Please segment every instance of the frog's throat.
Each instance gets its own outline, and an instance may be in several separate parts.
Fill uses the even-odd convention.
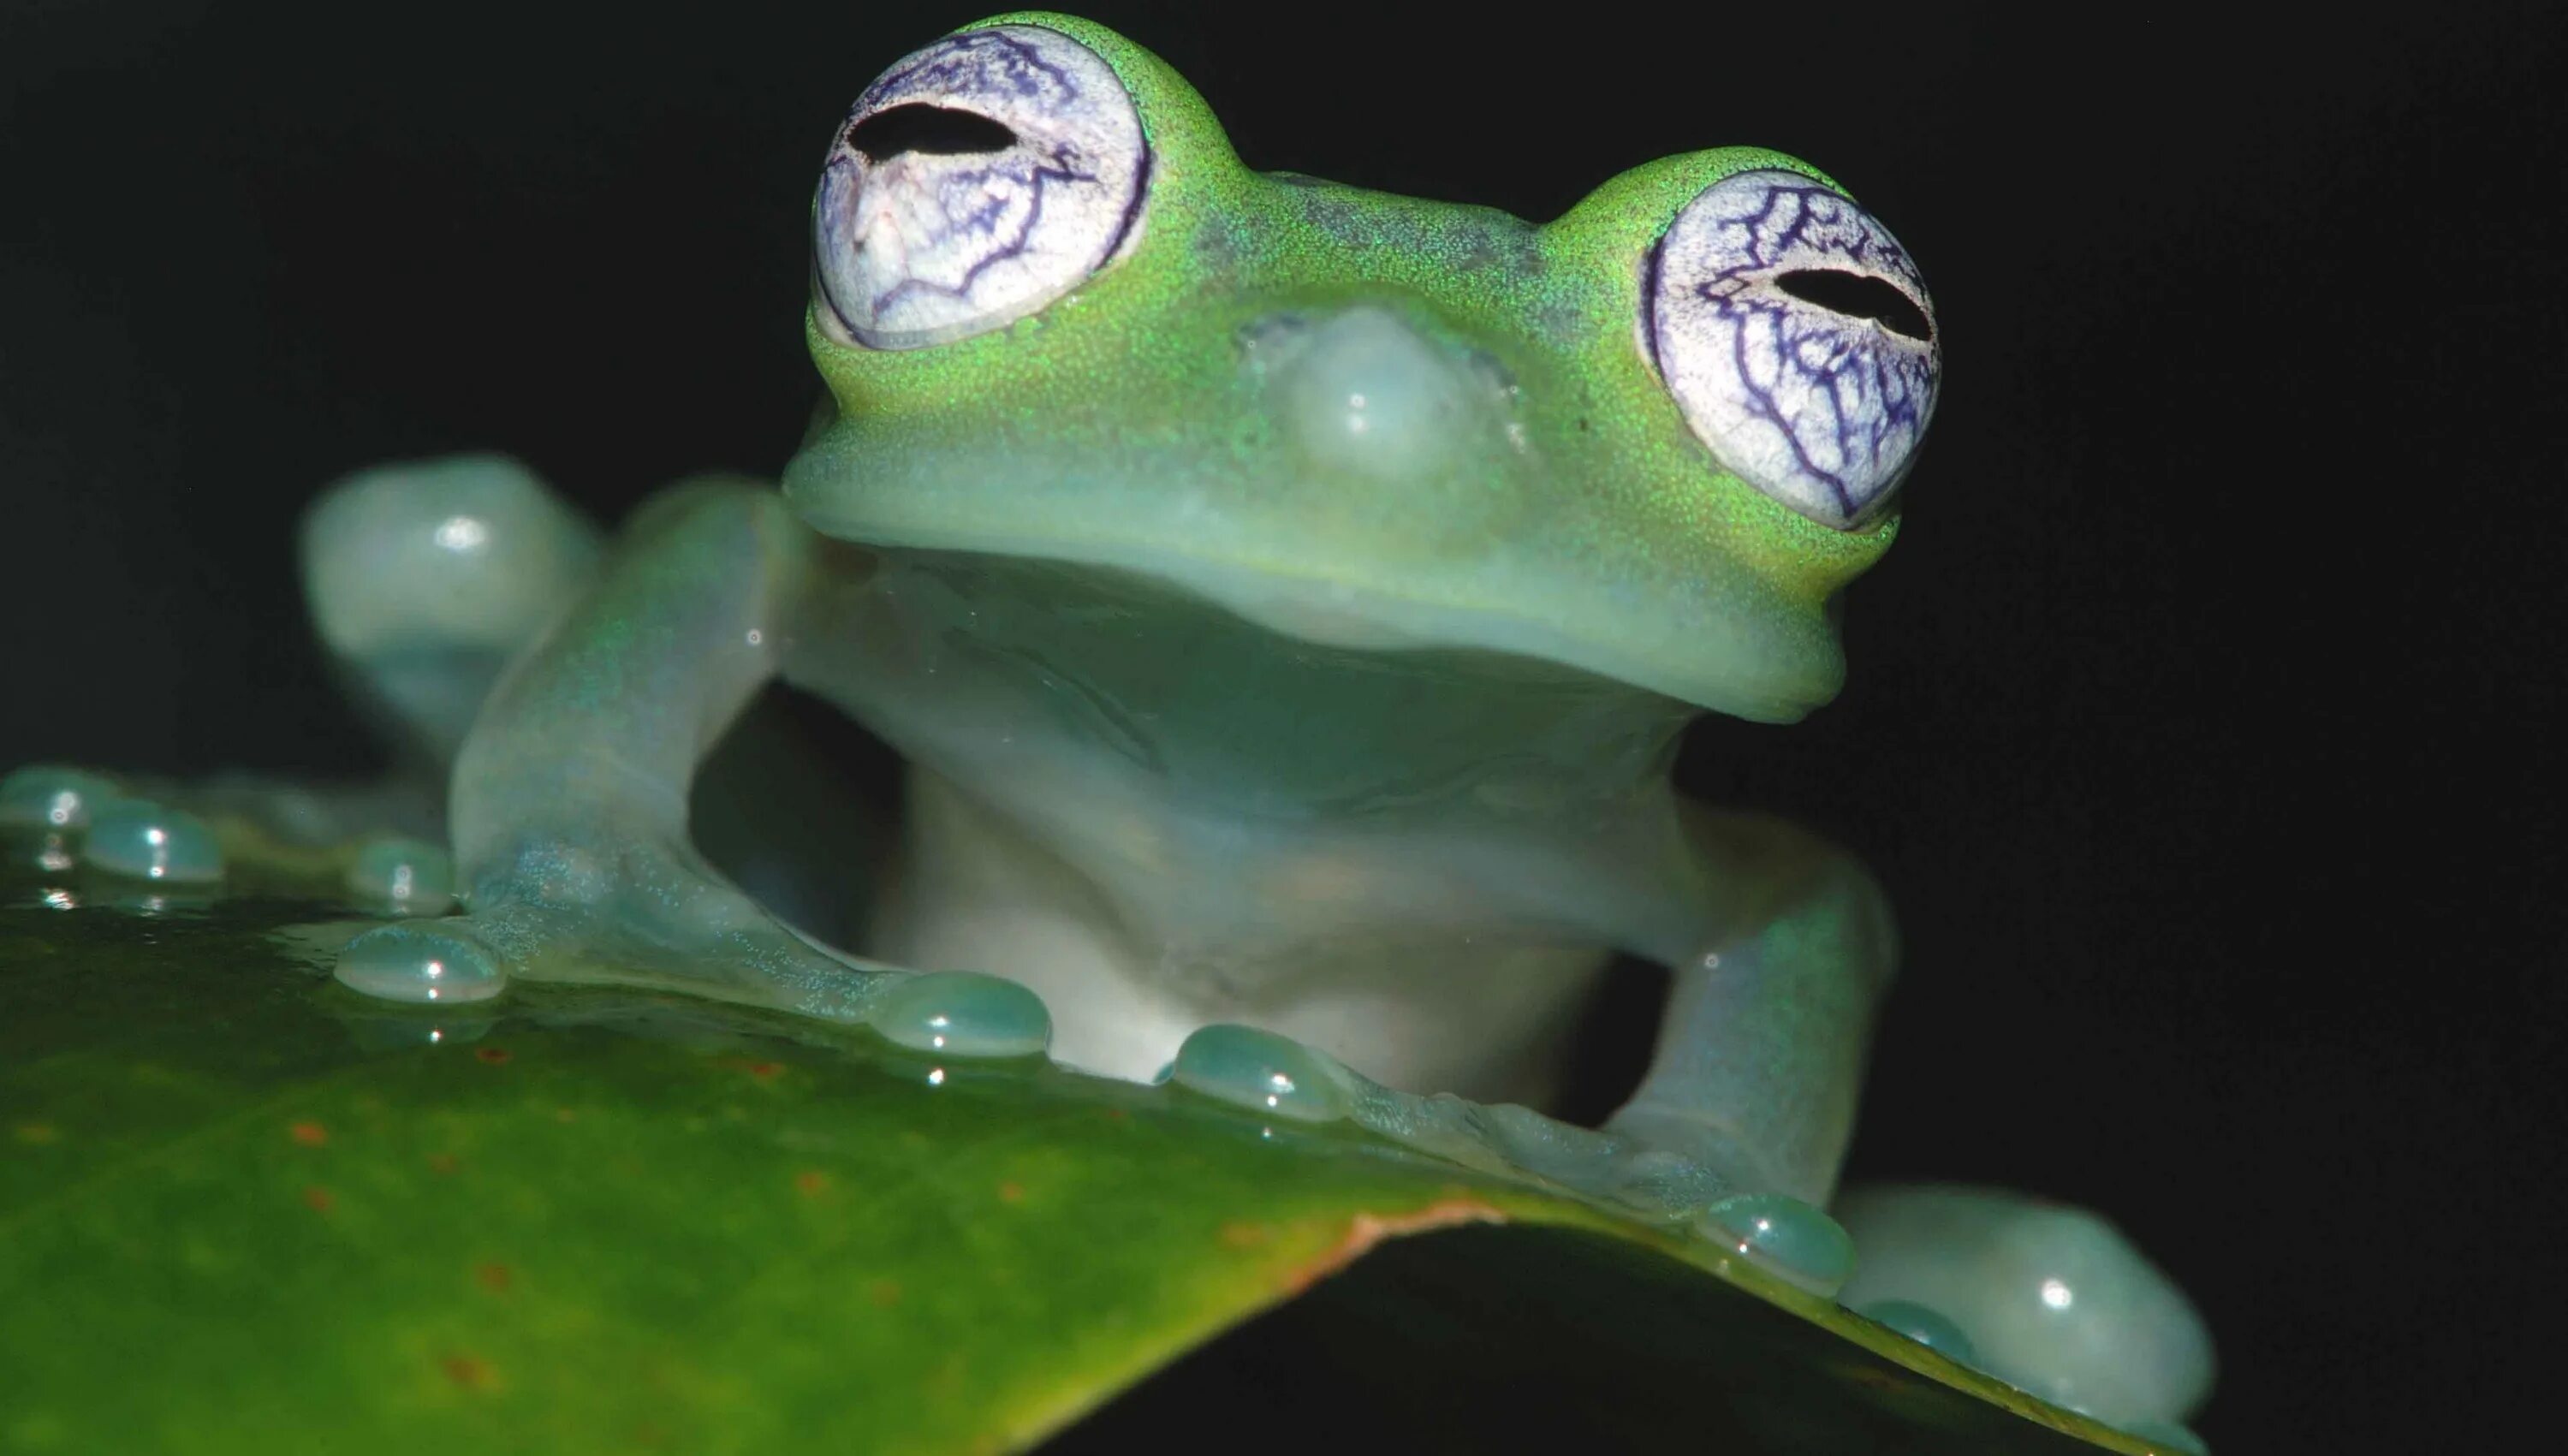
[[[790,672],[857,714],[906,755],[965,784],[1041,778],[1036,758],[1050,753],[1131,777],[1135,792],[1163,795],[1190,808],[1263,819],[1441,813],[1440,804],[1534,816],[1661,791],[1688,706],[1630,685],[1541,659],[1450,647],[1356,645],[1318,633],[1283,633],[1161,578],[1073,563],[978,553],[889,550],[811,633],[830,647]]]

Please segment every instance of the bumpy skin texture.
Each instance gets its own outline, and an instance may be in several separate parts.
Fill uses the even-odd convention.
[[[1694,153],[1627,172],[1552,225],[1242,168],[1198,96],[1152,56],[1097,26],[1042,14],[989,21],[898,61],[858,102],[822,169],[809,341],[830,397],[780,497],[746,482],[694,482],[655,503],[484,703],[452,773],[452,833],[470,906],[452,957],[519,977],[648,981],[863,1019],[905,967],[970,966],[1030,985],[1050,1003],[1064,1060],[1146,1077],[1200,1024],[1250,1022],[1301,1037],[1365,1074],[1351,1115],[1398,1137],[1677,1211],[1745,1187],[1824,1200],[1849,1127],[1869,1019],[1893,952],[1879,893],[1852,862],[1785,826],[1679,804],[1663,770],[1689,707],[1789,720],[1828,697],[1841,671],[1826,602],[1888,543],[1891,524],[1832,528],[1739,477],[1661,379],[1670,343],[1652,328],[1653,247],[1692,198],[1738,177],[1840,195],[1802,162],[1749,147]],[[707,864],[687,836],[695,768],[758,689],[781,677],[845,706],[919,765],[908,865],[877,915],[879,961],[858,961],[801,937]],[[1542,1096],[1563,1030],[1603,957],[1619,949],[1669,964],[1677,979],[1651,1075],[1604,1135],[1433,1093]],[[425,471],[405,513],[321,507],[312,560],[369,550],[366,519],[437,517],[453,468]],[[1816,313],[1820,343],[1861,354],[1889,337],[1868,321]],[[324,629],[404,614],[355,597],[316,601]],[[536,501],[480,539],[560,530]]]
[[[304,547],[321,629],[378,701],[447,722],[488,689],[453,763],[450,830],[470,913],[352,948],[350,982],[378,994],[490,995],[515,978],[651,983],[852,1020],[951,1056],[1027,1052],[1133,1078],[1156,1073],[1280,1118],[1344,1118],[1463,1162],[1527,1171],[1752,1245],[1817,1291],[1844,1280],[1844,1237],[1812,1209],[1831,1195],[1894,939],[1879,889],[1847,856],[1781,823],[1680,802],[1666,777],[1677,731],[1698,709],[1788,722],[1828,699],[1842,671],[1828,605],[1894,533],[1893,493],[1931,414],[1938,363],[1929,303],[1906,251],[1818,171],[1753,147],[1696,152],[1632,169],[1550,224],[1243,168],[1201,99],[1154,57],[1097,25],[1036,13],[987,21],[898,61],[861,97],[822,163],[807,341],[829,393],[781,492],[741,479],[686,481],[644,507],[593,577],[584,532],[502,460],[390,469],[345,484],[315,511]],[[737,808],[695,778],[750,699],[780,680],[844,707],[913,763],[900,868],[857,888],[877,902],[862,960],[788,926],[792,854],[716,869],[690,838],[689,807]],[[1602,1132],[1569,1127],[1526,1107],[1554,1085],[1564,1031],[1604,959],[1620,950],[1669,967],[1672,993],[1647,1078]],[[508,559],[578,579],[518,585],[441,640],[439,595]],[[1831,273],[1847,309],[1808,303],[1797,269]],[[791,789],[767,792],[787,829],[815,815]],[[341,558],[401,562],[384,574],[327,570]],[[378,537],[427,530],[445,558]]]

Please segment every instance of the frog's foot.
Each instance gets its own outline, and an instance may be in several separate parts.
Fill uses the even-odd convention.
[[[390,915],[439,915],[452,904],[452,871],[428,785],[397,779],[378,784],[310,785],[233,773],[187,782],[35,763],[0,775],[0,838],[11,860],[52,874],[79,873],[207,893],[281,891],[308,896],[330,881],[355,906]]]
[[[1401,1144],[1484,1171],[1544,1181],[1653,1219],[1688,1227],[1796,1288],[1832,1295],[1852,1270],[1852,1249],[1843,1231],[1820,1210],[1756,1182],[1755,1160],[1731,1141],[1704,1136],[1666,1142],[1626,1129],[1602,1131],[1569,1125],[1520,1105],[1483,1105],[1449,1094],[1420,1095],[1376,1084],[1325,1053],[1273,1032],[1237,1025],[1211,1025],[1189,1035],[1170,1068],[1171,1080],[1198,1092],[1281,1119],[1309,1122],[1348,1120]]]
[[[960,1055],[1018,1055],[1044,1050],[1050,1039],[1050,1019],[1039,997],[1016,984],[971,973],[913,973],[843,955],[800,935],[723,878],[690,849],[642,836],[525,832],[474,876],[469,916],[382,927],[356,937],[341,953],[335,975],[353,990],[389,1000],[447,1004],[487,1000],[514,980],[659,988],[844,1022],[862,1022],[896,1043]]]
[[[307,512],[301,527],[301,569],[312,625],[362,699],[399,740],[439,762],[451,759],[500,669],[595,578],[602,549],[599,532],[521,463],[496,454],[466,454],[371,467],[332,484]]]
[[[169,886],[203,887],[218,883],[225,875],[225,857],[212,827],[199,815],[171,806],[117,776],[53,764],[30,764],[0,776],[0,839],[5,839],[10,859],[53,874],[84,867],[115,877]]]
[[[1837,1211],[1861,1252],[1860,1268],[1842,1294],[1847,1305],[2037,1395],[2180,1450],[2199,1448],[2178,1426],[2210,1393],[2215,1363],[2207,1326],[2182,1293],[2111,1224],[2090,1212],[2002,1190],[1961,1186],[1905,1185],[1854,1189],[1838,1200]]]

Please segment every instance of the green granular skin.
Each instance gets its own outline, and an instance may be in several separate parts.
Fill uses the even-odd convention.
[[[1787,168],[1836,185],[1808,164],[1766,148],[1730,147],[1673,156],[1623,172],[1552,223],[1538,226],[1493,209],[1406,198],[1243,166],[1202,98],[1154,56],[1106,30],[1068,17],[1027,12],[982,23],[1047,26],[1094,49],[1127,86],[1151,150],[1149,191],[1136,242],[1076,290],[1015,324],[937,347],[879,352],[838,343],[810,315],[805,334],[838,411],[789,477],[789,491],[825,531],[896,541],[971,539],[975,521],[1006,521],[1010,547],[1078,556],[1093,538],[1161,540],[1170,551],[1212,549],[1177,534],[1173,501],[1257,544],[1221,550],[1243,570],[1348,584],[1447,611],[1518,617],[1571,638],[1616,637],[1634,661],[1605,667],[1672,695],[1753,718],[1793,719],[1833,694],[1841,671],[1824,604],[1888,547],[1897,515],[1845,532],[1802,517],[1726,470],[1689,428],[1641,344],[1643,270],[1652,246],[1687,202],[1721,178],[1752,168]],[[1516,449],[1399,485],[1314,471],[1283,446],[1242,358],[1242,338],[1266,319],[1324,316],[1362,303],[1393,309],[1424,333],[1475,352],[1515,385]]]

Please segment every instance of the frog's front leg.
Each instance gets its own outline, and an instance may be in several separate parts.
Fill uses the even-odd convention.
[[[1653,1060],[1639,1089],[1608,1123],[1608,1129],[1726,1170],[1750,1189],[1784,1193],[1818,1206],[1829,1199],[1852,1131],[1874,1013],[1896,967],[1896,935],[1887,901],[1874,879],[1852,856],[1779,819],[1684,805],[1684,864],[1676,878],[1690,893],[1622,944],[1669,966],[1673,978]]]
[[[1667,1216],[1691,1216],[1734,1194],[1781,1194],[1815,1206],[1827,1200],[1851,1129],[1874,1007],[1892,972],[1896,946],[1885,901],[1873,880],[1849,856],[1780,821],[1663,802],[1610,830],[1577,836],[1574,855],[1554,841],[1521,844],[1484,868],[1489,881],[1534,888],[1518,912],[1539,931],[1612,945],[1668,965],[1674,978],[1653,1063],[1633,1097],[1598,1131],[1569,1126],[1526,1108],[1409,1094],[1348,1074],[1354,1118],[1389,1136],[1469,1162],[1500,1163]]]
[[[723,878],[696,852],[687,834],[688,788],[699,762],[759,689],[776,675],[814,547],[773,493],[744,484],[706,483],[680,486],[645,507],[598,585],[499,681],[463,743],[449,788],[451,831],[472,914],[467,929],[516,976],[548,980],[645,980],[841,1019],[857,1019],[883,982],[803,941]]]
[[[1040,1003],[1019,988],[907,977],[835,954],[800,936],[725,879],[694,849],[687,832],[688,788],[700,761],[789,651],[819,546],[771,492],[740,482],[681,485],[645,507],[597,584],[505,673],[477,717],[456,760],[449,799],[451,832],[470,917],[387,929],[351,943],[340,978],[364,991],[422,1000],[489,993],[507,978],[656,985],[843,1020],[895,1019],[919,993],[964,998],[975,1026],[1039,1048],[1045,1029]]]

